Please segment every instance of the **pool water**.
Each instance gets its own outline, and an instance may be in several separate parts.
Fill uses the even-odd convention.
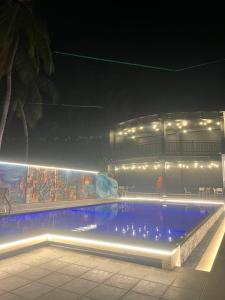
[[[50,233],[55,230],[60,230],[71,236],[76,235],[77,232],[86,232],[103,235],[114,236],[126,239],[132,239],[158,241],[170,243],[182,239],[189,232],[193,229],[204,219],[215,211],[217,207],[212,205],[185,205],[138,202],[122,202],[118,203],[103,204],[73,208],[61,209],[57,210],[5,216],[0,216],[0,237],[7,237],[11,235],[30,234],[39,231]]]

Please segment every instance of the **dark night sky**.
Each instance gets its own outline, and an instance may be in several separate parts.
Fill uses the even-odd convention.
[[[89,8],[74,7],[56,5],[52,11],[52,6],[45,4],[41,10],[43,18],[47,20],[53,50],[69,52],[84,55],[115,59],[144,64],[148,64],[176,68],[180,68],[218,59],[225,58],[225,32],[224,21],[222,17],[202,16],[184,16],[165,18],[161,16],[154,16],[150,15],[146,18],[137,13],[121,12],[119,7],[109,8],[105,7],[103,12]],[[117,115],[112,118],[112,122],[150,113],[176,110],[184,111],[218,109],[224,110],[225,84],[225,62],[179,73],[172,73],[104,63],[54,55],[56,68],[55,79],[65,103],[100,104],[116,111]]]

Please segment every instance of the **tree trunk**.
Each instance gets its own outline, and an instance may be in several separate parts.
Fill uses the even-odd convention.
[[[25,162],[28,162],[29,148],[29,133],[27,124],[26,117],[23,106],[21,102],[19,102],[19,104],[21,112],[22,119],[24,132],[25,142]]]
[[[9,65],[6,75],[6,91],[3,103],[3,110],[1,119],[0,124],[0,151],[2,146],[2,141],[6,123],[9,109],[11,97],[12,89],[12,70],[15,56],[17,49],[18,44],[18,40],[17,40],[14,47]]]

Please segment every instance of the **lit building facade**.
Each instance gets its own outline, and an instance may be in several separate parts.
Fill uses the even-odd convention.
[[[120,186],[126,186],[130,191],[139,192],[148,192],[153,193],[157,192],[157,181],[161,176],[163,183],[163,191],[169,193],[183,193],[189,191],[194,194],[199,192],[199,187],[206,187],[209,191],[223,186],[221,157],[224,152],[224,112],[218,111],[182,112],[151,115],[130,120],[117,124],[110,133],[111,157],[111,162],[108,167],[109,172],[113,173]]]

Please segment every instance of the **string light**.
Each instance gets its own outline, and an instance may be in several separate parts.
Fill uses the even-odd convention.
[[[197,168],[201,169],[205,168],[212,169],[219,168],[219,164],[214,162],[208,163],[210,162],[204,162],[200,164],[197,162],[191,163],[171,163],[165,162],[165,169],[168,170],[172,168],[176,168],[177,167],[181,169],[190,169],[192,168],[197,169]],[[144,170],[144,171],[152,169],[155,170],[157,170],[163,166],[159,163],[155,163],[157,162],[153,163],[149,163],[151,164],[145,163],[134,163],[127,165],[115,166],[114,169],[116,172],[119,171],[123,171],[128,170],[135,171]]]
[[[217,127],[212,127],[213,123],[214,125],[215,126],[221,126],[220,121],[218,121],[210,119],[202,119],[197,123],[201,126],[206,126],[210,125],[207,129],[208,131],[212,131],[214,129],[218,129]],[[126,135],[134,133],[138,131],[143,131],[143,129],[148,129],[142,124],[136,127],[126,128],[125,128],[118,132],[118,135],[123,136],[121,135]],[[174,125],[179,129],[181,129],[183,133],[189,132],[186,129],[182,130],[185,127],[192,124],[195,126],[195,122],[193,122],[193,123],[188,120],[175,120],[175,121]],[[150,128],[158,132],[160,129],[160,122],[155,121],[150,123]],[[167,123],[168,128],[169,126],[170,128],[173,124],[173,122],[169,121]]]

